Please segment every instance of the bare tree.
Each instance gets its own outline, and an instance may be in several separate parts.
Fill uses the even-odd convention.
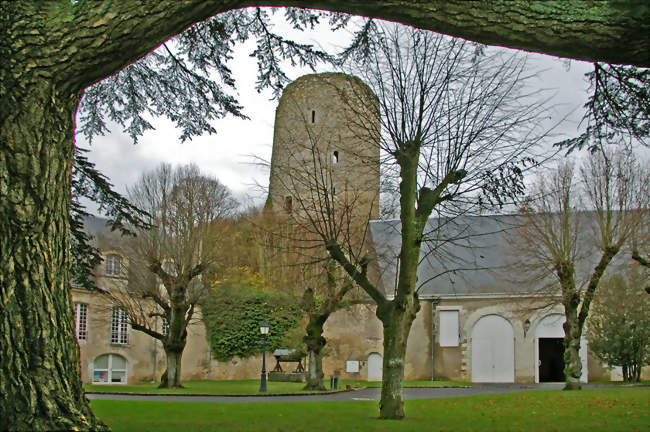
[[[539,280],[556,279],[557,283],[549,286],[556,291],[558,282],[565,313],[565,389],[581,389],[582,365],[579,354],[580,340],[598,284],[608,266],[630,238],[641,221],[640,215],[636,206],[639,183],[647,173],[628,152],[609,153],[605,151],[591,155],[580,171],[581,186],[576,183],[573,166],[569,164],[560,165],[548,180],[542,177],[538,179],[534,193],[536,198],[529,200],[523,211],[525,221],[519,232],[520,244],[516,246],[527,272]],[[594,248],[600,252],[598,260],[594,262]],[[584,207],[580,201],[581,191],[586,202]]]
[[[160,341],[165,351],[167,362],[167,368],[159,387],[181,387],[181,357],[186,344],[188,324],[197,319],[197,306],[209,294],[201,278],[215,266],[219,243],[217,236],[219,221],[231,215],[237,205],[228,189],[216,179],[202,174],[196,165],[183,166],[173,169],[169,164],[162,164],[157,169],[143,175],[140,179],[128,192],[130,201],[151,214],[151,229],[138,229],[137,236],[128,243],[130,263],[129,267],[130,279],[128,286],[123,290],[110,291],[106,293],[113,301],[127,312],[132,328],[145,333]]]
[[[420,307],[416,289],[421,246],[427,239],[426,222],[432,214],[450,216],[504,204],[522,193],[523,166],[531,162],[532,151],[543,135],[536,129],[543,107],[536,95],[524,92],[523,82],[530,77],[525,71],[525,58],[521,56],[503,56],[469,43],[412,29],[373,28],[371,32],[364,31],[364,37],[370,37],[369,50],[346,52],[349,69],[359,75],[369,86],[347,86],[340,94],[354,115],[349,117],[362,141],[377,142],[382,151],[381,162],[385,170],[399,174],[399,187],[401,248],[398,255],[400,266],[394,295],[386,294],[368,275],[368,250],[357,234],[347,232],[347,228],[361,225],[343,223],[347,218],[364,217],[354,212],[354,196],[349,197],[336,186],[337,196],[332,197],[327,170],[319,169],[327,159],[313,150],[310,160],[316,174],[309,176],[294,175],[290,181],[302,185],[320,176],[316,187],[309,187],[313,199],[301,201],[304,208],[292,210],[309,221],[313,233],[332,259],[341,265],[347,274],[377,305],[377,316],[382,322],[384,330],[383,382],[380,409],[380,418],[400,419],[404,417],[402,386],[407,338],[413,321]],[[367,100],[376,100],[377,109],[368,106]]]

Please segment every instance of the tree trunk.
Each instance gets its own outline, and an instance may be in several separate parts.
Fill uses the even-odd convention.
[[[181,380],[181,362],[183,350],[178,351],[177,349],[165,349],[166,359],[166,370],[161,378],[161,382],[158,388],[183,388]]]
[[[163,343],[166,355],[166,361],[167,365],[166,370],[161,379],[161,383],[158,388],[183,388],[181,378],[181,364],[182,356],[187,340],[187,328],[188,322],[185,318],[185,312],[188,308],[185,304],[172,306],[169,321],[169,325],[167,338]],[[173,302],[176,296],[172,296]]]
[[[401,419],[405,417],[403,393],[403,385],[407,342],[409,333],[418,308],[417,303],[408,308],[401,308],[393,301],[378,307],[377,316],[382,321],[384,333],[384,351],[383,364],[382,387],[380,401],[380,419]]]
[[[302,338],[307,347],[309,362],[308,368],[307,383],[303,390],[315,390],[322,391],[326,390],[323,382],[324,374],[322,366],[322,362],[323,350],[326,344],[326,339],[322,336],[324,324],[329,317],[329,313],[321,314],[310,314],[309,322],[306,328],[306,335]]]
[[[564,345],[564,363],[565,385],[564,390],[581,390],[581,385],[580,378],[582,374],[582,364],[579,353],[581,334],[578,322],[576,310],[567,309],[565,304],[565,310],[566,320],[563,327],[565,332]]]
[[[0,369],[0,430],[99,430],[108,428],[95,418],[84,396],[80,373],[79,349],[75,339],[73,314],[70,295],[68,217],[70,201],[70,172],[73,154],[74,128],[74,114],[80,95],[61,91],[50,79],[31,76],[12,87],[4,87],[8,82],[3,80],[0,133],[0,246]]]

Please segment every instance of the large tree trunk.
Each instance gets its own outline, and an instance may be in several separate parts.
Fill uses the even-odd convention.
[[[165,349],[166,357],[166,370],[161,379],[161,383],[158,388],[183,388],[181,380],[181,363],[183,350],[178,351],[177,349]]]
[[[303,390],[326,390],[323,382],[324,374],[322,366],[322,362],[323,350],[326,344],[326,339],[322,336],[323,332],[323,327],[330,314],[324,313],[322,314],[310,314],[309,321],[306,330],[306,335],[302,338],[307,348],[309,361],[308,368],[307,383]]]
[[[74,114],[80,95],[61,91],[48,79],[31,76],[9,88],[3,87],[0,133],[0,256],[0,430],[97,430],[107,428],[93,416],[84,395],[80,374],[79,349],[75,339],[69,275],[68,213],[70,200],[70,172],[73,154],[74,128]]]
[[[419,308],[418,303],[412,303],[406,308],[400,307],[394,300],[378,307],[377,316],[382,321],[384,333],[384,348],[383,365],[382,386],[380,402],[380,419],[401,419],[405,417],[403,393],[403,386],[406,350],[408,337],[414,319]]]
[[[166,370],[161,379],[161,383],[158,388],[183,388],[181,378],[181,364],[182,356],[187,340],[187,327],[188,323],[185,317],[185,311],[188,309],[186,305],[172,307],[167,339],[163,343],[164,348],[166,355]]]

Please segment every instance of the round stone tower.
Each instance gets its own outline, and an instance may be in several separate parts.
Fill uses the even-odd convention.
[[[362,220],[378,219],[379,181],[379,135],[380,129],[378,100],[369,87],[358,78],[340,73],[321,73],[300,77],[285,88],[276,110],[269,191],[267,206],[272,206],[275,210],[296,211],[298,207],[305,208],[309,200],[314,201],[314,185],[325,187],[333,202],[346,202]]]

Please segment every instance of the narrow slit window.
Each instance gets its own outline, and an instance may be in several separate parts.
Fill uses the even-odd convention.
[[[311,113],[311,123],[315,123],[315,110],[312,110]]]
[[[337,164],[339,160],[339,152],[334,150],[332,158],[332,162],[333,164]]]

